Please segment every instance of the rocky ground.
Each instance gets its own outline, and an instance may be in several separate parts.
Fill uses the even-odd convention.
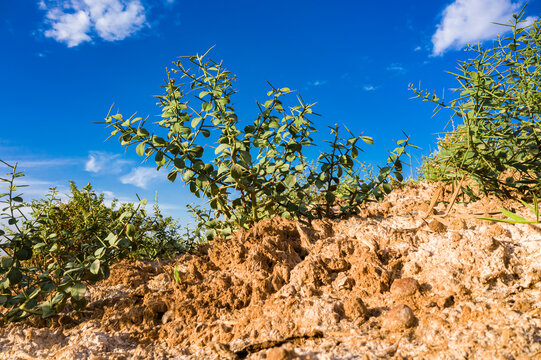
[[[264,221],[248,231],[236,234],[232,240],[217,242],[168,263],[124,262],[114,267],[110,278],[91,287],[88,309],[78,314],[66,313],[55,319],[52,328],[38,322],[19,323],[0,330],[0,359],[367,359],[541,359],[541,229],[539,225],[493,223],[474,218],[495,212],[501,207],[529,216],[528,211],[512,202],[505,203],[489,198],[468,204],[455,204],[446,217],[446,203],[439,203],[432,212],[429,205],[439,186],[435,184],[413,184],[407,188],[393,192],[385,202],[366,205],[359,217],[338,221],[316,221],[309,227],[281,218]],[[179,269],[180,285],[173,280],[173,265]],[[450,201],[451,193],[447,189],[441,196]]]

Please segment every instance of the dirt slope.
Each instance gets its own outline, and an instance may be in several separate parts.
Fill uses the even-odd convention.
[[[392,193],[386,202],[367,206],[359,217],[341,221],[317,221],[311,228],[280,218],[264,221],[248,231],[236,234],[232,240],[220,241],[167,264],[146,262],[122,263],[115,267],[110,278],[91,288],[89,308],[78,314],[67,313],[56,319],[51,329],[38,322],[12,325],[0,331],[0,359],[373,359],[524,359],[541,358],[541,229],[536,225],[497,224],[470,218],[472,214],[485,214],[503,206],[512,209],[516,204],[487,199],[465,206],[458,203],[444,220],[422,219],[436,185],[415,185]],[[181,284],[174,283],[172,268],[176,265],[180,272]],[[435,209],[441,214],[445,208],[442,204]]]

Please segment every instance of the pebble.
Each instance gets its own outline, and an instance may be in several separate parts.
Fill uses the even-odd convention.
[[[352,320],[361,318],[362,319],[366,318],[368,311],[362,299],[354,296],[346,298],[343,304],[344,310],[345,315]]]
[[[406,305],[402,304],[395,307],[388,312],[383,320],[383,326],[390,330],[400,330],[408,328],[414,326],[417,320],[411,308]]]
[[[267,360],[288,360],[292,358],[292,355],[290,351],[282,347],[276,347],[269,350],[268,349],[267,356]]]
[[[442,223],[437,220],[433,219],[428,225],[429,229],[437,233],[442,233],[446,231],[447,229],[447,227]]]
[[[397,299],[405,297],[409,297],[414,295],[418,292],[419,288],[419,284],[416,279],[410,278],[405,278],[401,279],[398,279],[393,282],[390,289],[393,298]]]

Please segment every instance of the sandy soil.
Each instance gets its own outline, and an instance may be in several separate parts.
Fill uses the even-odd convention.
[[[359,217],[338,221],[317,221],[308,227],[280,218],[263,221],[248,231],[237,233],[232,240],[221,240],[168,263],[147,262],[121,263],[114,267],[110,278],[91,287],[88,309],[76,314],[68,312],[56,318],[51,328],[38,321],[19,323],[0,330],[0,359],[321,359],[541,359],[541,226],[500,224],[474,219],[503,207],[528,216],[528,212],[515,204],[488,198],[467,205],[455,204],[448,216],[442,217],[446,204],[441,202],[432,212],[428,205],[438,186],[434,184],[414,184],[407,188],[393,192],[384,203],[366,205]],[[179,268],[181,283],[173,281],[173,265]],[[448,189],[442,196],[449,201],[451,195]]]

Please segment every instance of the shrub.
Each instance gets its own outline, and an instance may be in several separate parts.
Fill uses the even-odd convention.
[[[541,191],[541,130],[539,123],[541,104],[539,69],[541,58],[541,24],[539,20],[532,24],[526,26],[523,19],[524,9],[507,24],[499,24],[512,30],[511,37],[499,38],[493,42],[492,47],[486,49],[481,46],[469,46],[468,51],[475,53],[476,57],[459,63],[459,71],[454,75],[459,83],[459,87],[453,91],[458,95],[448,102],[434,94],[409,85],[420,99],[436,103],[436,113],[442,109],[452,109],[454,119],[459,118],[461,123],[446,134],[439,142],[439,150],[427,158],[422,168],[424,177],[445,181],[451,181],[466,175],[476,183],[479,192],[492,193],[500,197],[510,197],[514,191],[539,195]],[[474,190],[468,185],[464,190],[473,196]]]
[[[0,178],[0,183],[7,192],[0,194],[1,202],[4,206],[0,215],[8,224],[0,233],[0,247],[2,254],[0,261],[0,304],[5,310],[0,312],[0,324],[20,320],[32,315],[37,315],[47,318],[61,311],[69,301],[72,307],[76,309],[84,307],[86,303],[85,296],[87,285],[108,277],[110,264],[123,254],[135,234],[135,227],[130,223],[138,212],[141,204],[132,210],[126,210],[117,213],[115,218],[104,222],[104,217],[99,215],[106,211],[89,187],[80,193],[72,183],[76,203],[62,204],[56,196],[56,191],[52,188],[46,199],[26,204],[19,193],[15,180],[23,176],[16,167],[0,161],[12,170],[5,178]],[[82,215],[86,210],[88,217]]]
[[[339,126],[331,127],[330,149],[319,157],[317,170],[308,169],[304,152],[314,144],[311,136],[315,131],[309,118],[314,104],[307,104],[298,96],[298,104],[287,109],[283,101],[293,92],[289,89],[271,87],[266,100],[258,104],[259,112],[254,121],[241,123],[230,99],[235,94],[233,83],[236,78],[219,63],[208,59],[205,54],[181,58],[167,74],[164,95],[157,96],[162,118],[154,129],[147,129],[145,120],[139,117],[124,118],[122,114],[107,115],[105,122],[112,129],[111,136],[119,136],[120,143],[127,147],[136,145],[136,152],[147,159],[153,157],[158,170],[163,167],[168,169],[167,177],[171,182],[180,177],[194,195],[208,199],[213,216],[206,219],[202,227],[208,229],[211,237],[215,234],[229,236],[235,227],[247,228],[259,220],[279,215],[304,221],[323,216],[330,217],[344,216],[355,212],[358,205],[371,199],[378,199],[392,190],[391,179],[402,180],[402,159],[409,140],[399,140],[397,149],[391,154],[387,165],[381,168],[377,177],[367,180],[359,178],[356,171],[361,142],[372,144],[372,139],[366,136],[349,134],[348,138],[341,138]],[[345,175],[351,180],[344,193],[335,193]],[[307,172],[306,182],[300,184],[299,177]],[[314,187],[318,189],[316,198],[312,197]],[[216,146],[209,145],[214,140]]]
[[[16,179],[24,175],[14,167],[2,161],[12,172],[0,180],[7,192],[0,195],[1,203],[5,204],[0,215],[8,224],[0,233],[0,248],[3,252],[0,262],[0,305],[7,310],[0,312],[0,322],[16,321],[32,315],[39,315],[45,318],[61,311],[68,301],[77,309],[85,306],[86,286],[109,276],[109,266],[122,257],[151,259],[160,258],[169,258],[189,249],[193,245],[188,241],[182,241],[176,225],[170,217],[163,217],[155,200],[153,216],[149,216],[143,208],[146,199],[135,205],[130,203],[119,205],[115,199],[108,207],[102,194],[97,194],[90,184],[79,190],[71,181],[71,191],[66,202],[61,201],[56,190],[52,187],[45,199],[25,203],[17,190]]]
[[[152,216],[143,209],[135,216],[132,222],[136,230],[128,254],[129,257],[143,259],[170,259],[193,248],[196,244],[196,240],[189,236],[189,231],[181,235],[180,228],[172,217],[166,217],[162,214],[155,197]],[[130,203],[123,206],[132,210],[134,205]]]

